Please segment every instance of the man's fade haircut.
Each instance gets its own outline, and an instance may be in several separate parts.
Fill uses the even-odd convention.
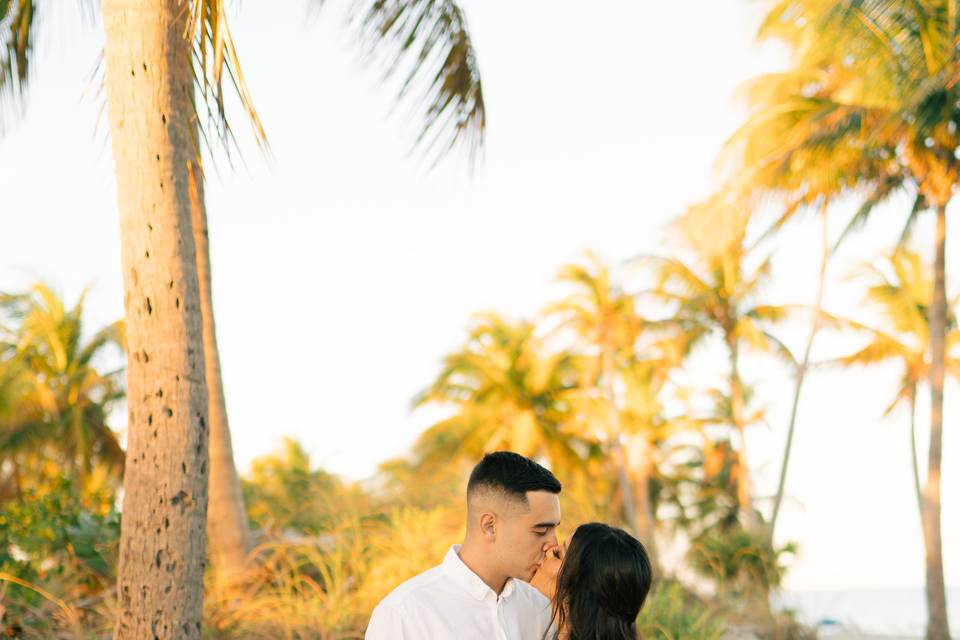
[[[524,504],[528,503],[526,493],[530,491],[544,491],[555,494],[561,493],[561,484],[549,470],[527,457],[508,451],[502,451],[487,454],[475,467],[470,476],[467,487],[467,499],[477,491],[488,491],[495,494],[499,494]]]

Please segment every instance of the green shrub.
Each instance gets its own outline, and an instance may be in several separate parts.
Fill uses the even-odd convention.
[[[645,640],[680,640],[721,640],[725,631],[718,608],[709,605],[683,587],[679,582],[672,580],[664,580],[655,585],[637,621],[637,625],[639,637]]]

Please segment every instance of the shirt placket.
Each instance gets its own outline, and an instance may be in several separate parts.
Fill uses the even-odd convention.
[[[503,598],[498,597],[491,590],[483,600],[490,614],[490,621],[493,627],[494,636],[495,640],[510,640],[507,637],[506,626],[503,619],[503,613],[501,609]]]
[[[492,611],[497,640],[510,640],[507,634],[507,627],[503,607],[504,609],[505,599],[501,596],[495,598]]]

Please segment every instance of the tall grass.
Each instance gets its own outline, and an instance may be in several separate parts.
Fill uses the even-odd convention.
[[[438,508],[433,510],[396,509],[387,516],[368,518],[352,515],[344,517],[328,532],[312,538],[279,538],[260,545],[254,553],[256,569],[241,585],[226,584],[211,575],[206,590],[206,634],[212,640],[352,640],[362,638],[370,613],[378,601],[400,582],[438,563],[463,521],[446,509]]]

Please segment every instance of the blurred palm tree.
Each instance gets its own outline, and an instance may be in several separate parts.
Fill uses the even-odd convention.
[[[664,501],[673,507],[673,525],[683,529],[692,540],[710,530],[730,531],[742,525],[743,515],[739,497],[740,489],[745,473],[744,460],[731,439],[730,427],[733,423],[731,398],[728,389],[711,388],[706,390],[707,409],[688,403],[683,418],[676,421],[695,439],[683,438],[668,448],[663,476]],[[755,395],[751,386],[743,385],[745,431],[767,422],[765,409],[753,407]]]
[[[317,535],[330,529],[340,515],[349,511],[364,513],[369,511],[369,501],[357,487],[343,482],[340,478],[312,465],[308,452],[295,440],[284,437],[280,450],[252,460],[250,472],[244,480],[244,494],[251,520],[263,531],[278,536],[288,533]]]
[[[37,283],[26,294],[0,296],[0,307],[10,321],[2,337],[0,366],[0,455],[12,465],[16,491],[20,491],[19,472],[26,457],[44,450],[58,461],[67,477],[78,487],[99,476],[94,470],[103,465],[118,480],[123,469],[124,455],[115,433],[108,424],[109,414],[124,396],[119,371],[103,372],[98,362],[110,348],[122,346],[122,323],[112,323],[89,337],[84,335],[84,295],[70,308],[46,285]]]
[[[467,478],[476,461],[464,459],[451,461],[447,464],[424,464],[422,460],[417,460],[410,457],[396,457],[381,463],[377,468],[376,484],[379,501],[378,508],[383,509],[406,507],[423,510],[429,510],[446,505],[459,504]]]
[[[16,357],[16,344],[0,341],[0,444],[0,455],[5,462],[6,469],[0,473],[0,501],[15,497],[22,500],[23,495],[24,453],[28,448],[19,445],[35,428],[40,422],[40,411],[32,394],[33,387],[31,377],[24,367],[22,360]]]
[[[653,266],[654,284],[648,294],[670,309],[670,316],[656,324],[676,332],[676,340],[685,354],[711,336],[719,336],[726,348],[729,365],[726,388],[715,395],[715,417],[722,416],[737,435],[738,476],[737,493],[741,516],[750,529],[759,525],[759,515],[753,504],[747,452],[746,428],[753,420],[747,409],[747,388],[740,375],[742,349],[748,348],[775,354],[793,364],[793,359],[788,349],[767,329],[768,324],[784,319],[787,308],[760,304],[760,292],[771,276],[771,258],[767,257],[751,268],[745,240],[748,217],[747,211],[740,203],[718,196],[693,208],[678,221],[677,228],[688,257],[643,257],[642,261]]]
[[[742,615],[755,619],[770,619],[769,597],[771,592],[779,587],[787,569],[783,561],[785,556],[796,554],[796,545],[789,544],[779,549],[772,548],[765,532],[752,532],[739,527],[726,531],[708,529],[692,542],[686,557],[692,569],[701,576],[712,581],[716,587],[718,596],[736,604]]]
[[[919,214],[930,209],[936,213],[933,253],[933,289],[928,307],[931,363],[928,374],[931,399],[930,445],[923,505],[929,621],[927,632],[928,640],[945,640],[950,637],[943,572],[940,512],[943,407],[948,303],[945,282],[946,210],[960,179],[960,159],[956,154],[960,141],[957,123],[960,119],[960,51],[955,47],[960,31],[960,21],[955,0],[935,0],[920,3],[897,0],[823,2],[819,0],[777,0],[770,9],[760,35],[780,39],[792,47],[796,68],[826,73],[834,80],[826,89],[821,118],[830,123],[835,134],[821,142],[826,152],[841,150],[844,143],[855,136],[887,149],[909,180],[899,179],[893,189],[875,191],[879,203],[903,186],[915,190],[915,203],[907,219],[903,235],[907,237]],[[868,219],[875,207],[862,207],[850,226],[859,226]],[[805,91],[817,92],[815,84]]]
[[[869,342],[859,350],[835,360],[838,365],[845,367],[861,366],[870,367],[893,362],[900,370],[900,386],[883,414],[888,415],[905,403],[909,416],[909,437],[914,486],[919,510],[922,519],[923,498],[921,489],[916,444],[915,418],[918,387],[928,380],[931,360],[929,350],[929,320],[927,309],[933,284],[930,278],[930,270],[919,254],[905,250],[898,250],[877,264],[868,265],[866,271],[869,284],[864,303],[879,310],[887,326],[879,329],[855,321],[828,316],[832,324],[863,332],[870,336]],[[960,355],[956,352],[960,343],[960,334],[954,309],[958,301],[955,297],[951,302],[948,321],[946,369],[949,375],[960,379]]]
[[[700,443],[682,445],[665,486],[665,501],[674,508],[672,523],[676,528],[685,530],[691,539],[695,539],[709,530],[730,531],[739,526],[738,478],[741,472],[739,460],[736,450],[728,438],[718,438],[703,429]]]
[[[532,323],[524,321],[513,323],[493,314],[477,316],[473,322],[465,345],[445,358],[443,368],[437,379],[415,399],[415,406],[436,405],[452,410],[452,415],[438,421],[421,435],[414,447],[414,456],[420,465],[447,464],[458,459],[476,460],[485,453],[502,449],[508,449],[529,457],[546,459],[554,469],[576,469],[584,458],[585,449],[566,425],[571,409],[570,395],[577,387],[581,374],[574,357],[568,353],[547,353]]]
[[[742,90],[749,110],[748,119],[726,143],[721,159],[730,175],[728,189],[739,197],[751,202],[756,210],[772,202],[777,210],[775,221],[761,239],[780,232],[799,212],[818,211],[820,220],[820,266],[810,329],[800,360],[796,365],[794,391],[779,479],[768,528],[769,536],[773,538],[783,498],[803,385],[809,370],[813,344],[822,325],[822,307],[831,248],[828,229],[828,211],[832,202],[852,189],[866,193],[861,209],[854,217],[855,222],[909,178],[896,159],[895,151],[886,141],[863,137],[858,131],[838,125],[836,114],[830,112],[837,107],[830,97],[840,75],[832,69],[796,69],[763,75],[748,82]]]
[[[637,349],[643,323],[634,306],[634,301],[613,279],[609,268],[593,254],[588,254],[583,264],[568,264],[561,268],[556,280],[567,286],[568,296],[547,308],[545,317],[557,323],[557,331],[570,331],[574,337],[574,348],[582,363],[582,379],[574,396],[582,423],[578,430],[582,437],[594,438],[610,456],[613,462],[627,523],[654,554],[656,517],[651,495],[651,482],[655,473],[654,448],[665,430],[659,398],[670,368],[665,360],[640,361]]]

